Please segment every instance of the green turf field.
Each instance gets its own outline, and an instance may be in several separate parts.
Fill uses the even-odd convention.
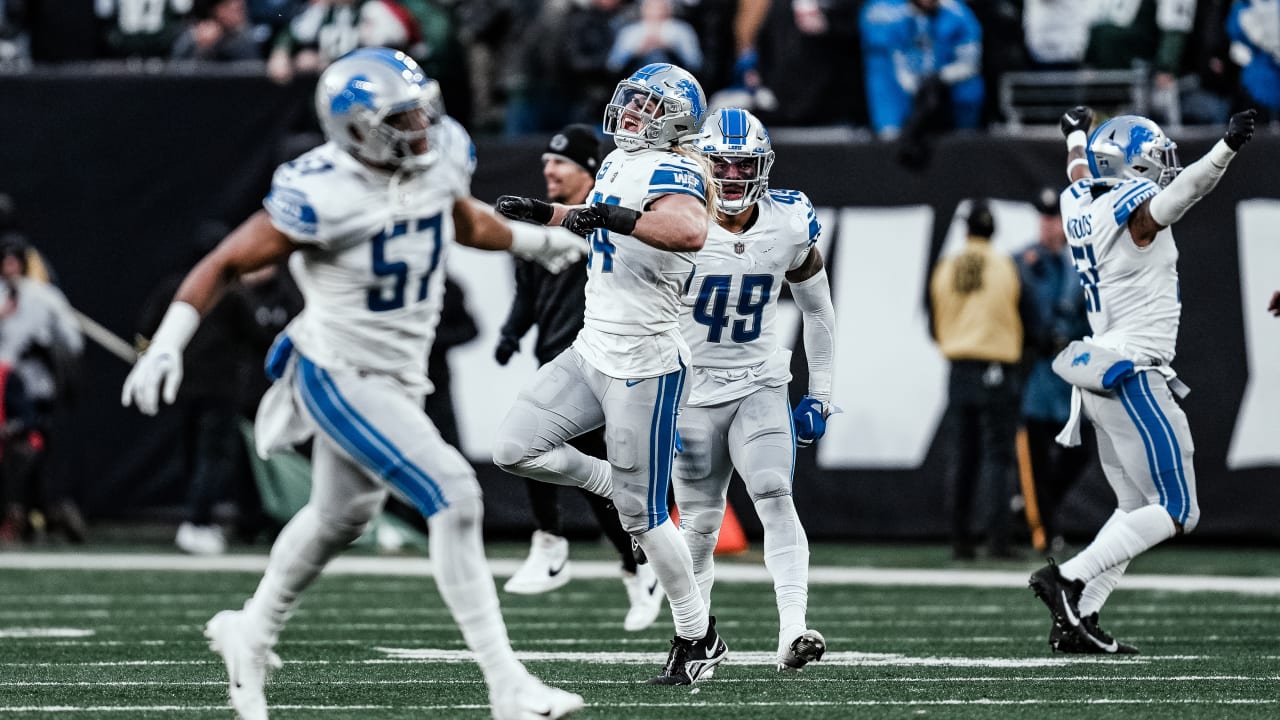
[[[815,547],[824,580],[811,588],[811,624],[827,635],[829,658],[798,675],[778,675],[772,664],[777,625],[771,586],[761,582],[722,582],[712,600],[731,655],[712,680],[691,688],[655,688],[639,683],[660,669],[671,631],[667,612],[650,631],[629,635],[620,630],[625,598],[620,581],[606,578],[576,579],[564,589],[540,597],[501,596],[514,645],[536,674],[587,699],[581,718],[1044,718],[1280,718],[1280,552],[1162,548],[1134,563],[1132,583],[1149,589],[1119,589],[1104,614],[1104,627],[1142,649],[1142,655],[1110,658],[1051,655],[1046,648],[1047,612],[1019,582],[1038,562],[952,567],[940,548]],[[0,719],[48,718],[228,718],[222,662],[207,650],[199,629],[214,611],[239,605],[257,583],[258,571],[222,571],[17,569],[21,555],[0,552]],[[286,664],[267,687],[273,719],[487,718],[487,693],[428,577],[346,574],[328,575],[309,591],[277,648]],[[915,575],[860,574],[843,583],[841,573],[853,566],[916,568]],[[1203,590],[1178,591],[1181,576],[1157,576],[1185,566],[1216,575],[1187,578]],[[959,585],[897,585],[893,582],[955,582]],[[721,563],[750,570],[757,559]]]

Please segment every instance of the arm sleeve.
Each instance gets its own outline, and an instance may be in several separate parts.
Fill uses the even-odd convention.
[[[533,325],[534,317],[533,297],[536,291],[534,274],[537,272],[534,261],[515,259],[515,294],[507,317],[500,330],[500,336],[521,339]]]
[[[835,328],[834,308],[827,274],[824,268],[808,279],[791,285],[792,294],[803,315],[803,337],[809,373],[809,395],[823,402],[827,402],[831,399],[834,358]]]
[[[1151,199],[1149,209],[1152,219],[1162,226],[1168,227],[1178,221],[1194,205],[1215,188],[1236,153],[1220,139],[1206,155],[1183,170],[1170,184]]]

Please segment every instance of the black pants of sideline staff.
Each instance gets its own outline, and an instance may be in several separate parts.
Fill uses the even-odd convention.
[[[973,559],[977,542],[975,527],[991,557],[1006,558],[1016,555],[1010,545],[1013,522],[1010,500],[1014,491],[1016,430],[1019,419],[1019,385],[1016,365],[974,360],[956,360],[951,363],[948,393],[949,403],[944,427],[950,442],[951,458],[950,466],[953,552],[957,559]]]

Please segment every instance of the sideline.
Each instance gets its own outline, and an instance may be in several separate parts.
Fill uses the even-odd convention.
[[[173,553],[81,553],[1,552],[0,569],[227,572],[262,572],[267,564],[267,554],[235,554],[211,557],[190,556]],[[812,566],[810,570],[810,585],[882,585],[942,587],[1026,588],[1029,570],[905,569],[825,566]],[[1220,592],[1259,595],[1280,595],[1280,577],[1131,574],[1124,577],[1124,588],[1178,592]],[[343,556],[334,559],[323,572],[327,575],[361,575],[427,577],[432,576],[432,563],[425,557],[377,557]],[[725,562],[716,565],[716,582],[772,583],[765,566]],[[619,573],[616,561],[574,561],[573,577],[587,579],[614,579]],[[489,561],[491,572],[498,577],[509,577],[523,563],[522,559],[494,559]]]

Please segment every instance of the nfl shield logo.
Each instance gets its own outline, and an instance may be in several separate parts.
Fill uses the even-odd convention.
[[[735,243],[733,248],[735,253],[741,255],[745,250],[745,246],[743,242],[740,241]]]

